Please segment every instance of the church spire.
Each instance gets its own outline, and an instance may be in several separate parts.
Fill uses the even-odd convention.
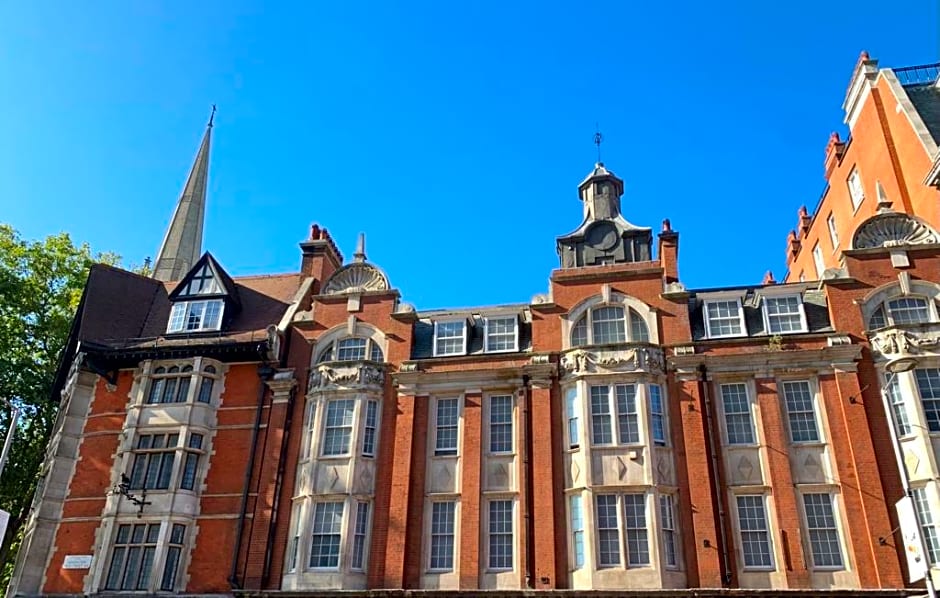
[[[209,161],[210,140],[215,110],[214,106],[203,138],[190,173],[182,192],[156,259],[152,277],[164,281],[173,281],[182,279],[201,256]]]

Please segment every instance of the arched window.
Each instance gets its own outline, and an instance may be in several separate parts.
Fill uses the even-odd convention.
[[[317,357],[317,363],[329,361],[362,361],[367,360],[378,362],[384,362],[384,355],[380,346],[375,340],[362,337],[345,337],[331,342],[321,350]]]
[[[869,319],[868,326],[869,330],[875,330],[889,326],[925,323],[932,321],[934,317],[928,300],[923,297],[911,296],[913,297],[899,297],[890,299],[879,305],[872,313]]]
[[[634,342],[649,342],[649,331],[644,318],[632,308],[608,305],[596,307],[589,310],[577,320],[571,329],[571,346],[577,346]]]

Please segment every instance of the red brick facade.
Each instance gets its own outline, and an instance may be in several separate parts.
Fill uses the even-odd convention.
[[[922,181],[934,158],[885,98],[903,88],[892,75],[869,70],[869,89],[853,116],[853,141],[831,140],[826,175],[842,182],[854,163],[865,176],[865,200],[856,212],[835,183],[819,207],[837,213],[839,239],[872,236],[875,225],[903,214],[916,214],[890,230],[925,225],[911,236],[827,248],[826,267],[839,268],[819,283],[798,283],[799,273],[813,268],[812,246],[828,235],[825,217],[805,213],[790,240],[788,284],[696,291],[684,288],[678,266],[678,235],[665,220],[652,256],[653,231],[629,224],[619,213],[619,180],[601,165],[580,185],[586,221],[558,245],[562,267],[552,272],[548,292],[527,304],[422,312],[408,305],[360,249],[346,266],[327,230],[314,226],[302,247],[300,274],[229,279],[210,256],[216,294],[188,297],[191,279],[166,284],[100,267],[92,272],[81,310],[75,346],[62,371],[63,410],[11,590],[21,594],[135,591],[222,594],[242,591],[323,592],[334,590],[606,590],[706,588],[852,590],[902,590],[909,577],[894,504],[906,493],[883,400],[887,361],[909,356],[919,367],[900,382],[909,419],[933,425],[929,378],[940,366],[938,191]],[[930,431],[903,439],[911,486],[940,505]],[[177,310],[208,309],[214,300],[222,311],[217,328],[167,334]],[[136,289],[154,295],[151,311],[94,312],[99,298]],[[95,331],[95,318],[129,331],[119,339]],[[875,179],[895,203],[875,209]]]

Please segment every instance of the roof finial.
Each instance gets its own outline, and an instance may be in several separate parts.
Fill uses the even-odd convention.
[[[216,111],[216,104],[212,104],[211,112],[209,121],[207,126],[210,128],[213,127],[214,115]]]
[[[594,143],[597,148],[597,163],[602,165],[601,156],[601,144],[603,140],[603,136],[599,130],[599,126],[596,121],[595,126]]]
[[[360,233],[358,237],[357,245],[356,250],[354,254],[354,261],[359,263],[366,262],[365,245],[365,233]]]

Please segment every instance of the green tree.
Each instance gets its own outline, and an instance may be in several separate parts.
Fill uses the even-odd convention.
[[[6,587],[12,572],[13,564],[30,508],[46,446],[50,437],[59,405],[58,397],[50,396],[60,356],[67,342],[71,322],[80,299],[90,266],[96,262],[116,263],[117,259],[113,254],[92,254],[86,243],[77,247],[66,233],[50,236],[41,241],[25,241],[8,225],[0,224],[0,400],[0,433],[7,434],[11,416],[9,405],[15,404],[21,411],[10,454],[0,480],[0,508],[10,513],[8,527],[0,545],[0,587]]]

